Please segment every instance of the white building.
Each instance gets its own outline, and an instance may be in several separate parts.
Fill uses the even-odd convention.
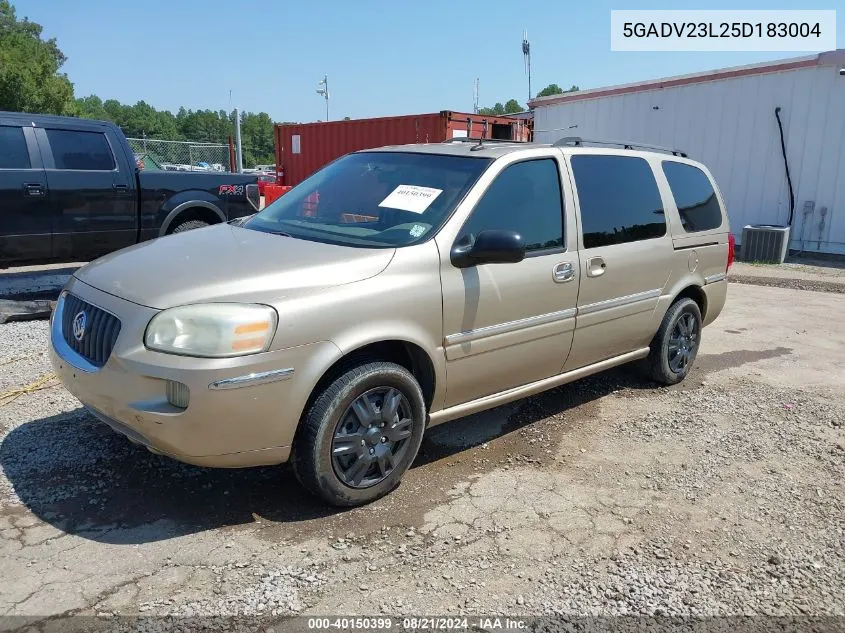
[[[794,210],[790,248],[809,252],[845,254],[845,48],[817,55],[546,97],[533,100],[535,141],[550,142],[569,135],[592,140],[628,141],[677,148],[710,167],[724,195],[734,234],[740,243],[744,224],[787,225],[789,217],[790,198],[775,109],[779,107],[794,195]]]

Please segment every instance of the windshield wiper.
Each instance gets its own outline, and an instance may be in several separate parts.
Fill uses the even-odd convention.
[[[276,235],[286,237],[294,237],[290,234],[282,231],[267,230],[264,232],[267,232]]]

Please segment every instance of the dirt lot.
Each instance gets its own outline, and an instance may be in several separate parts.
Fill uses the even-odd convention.
[[[845,302],[843,294],[732,284],[726,312],[708,330],[692,376],[678,388],[660,389],[640,378],[635,368],[625,368],[431,430],[413,470],[394,494],[366,508],[332,513],[303,494],[286,468],[216,471],[181,465],[136,447],[86,415],[76,400],[53,382],[37,384],[50,370],[45,354],[47,327],[45,321],[0,325],[0,393],[36,383],[33,389],[0,407],[0,614],[45,617],[61,613],[180,614],[446,614],[469,613],[548,614],[845,614],[845,330],[841,326]]]

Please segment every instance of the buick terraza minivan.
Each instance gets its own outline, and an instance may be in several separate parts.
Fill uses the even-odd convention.
[[[676,151],[565,140],[548,145],[456,140],[452,142],[390,147],[357,152],[334,161],[250,218],[153,240],[106,256],[79,269],[63,290],[51,321],[51,360],[66,387],[100,420],[151,451],[193,464],[226,468],[292,462],[300,483],[331,504],[347,506],[370,502],[395,488],[417,454],[424,432],[431,426],[536,393],[624,363],[641,360],[653,380],[668,385],[684,379],[694,363],[704,327],[717,318],[725,302],[733,245],[722,197],[707,168]]]

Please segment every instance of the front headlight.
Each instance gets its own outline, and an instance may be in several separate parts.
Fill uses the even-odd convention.
[[[201,357],[231,357],[262,352],[267,350],[275,334],[278,318],[274,309],[265,305],[224,303],[209,303],[183,306],[167,309],[154,316],[147,328],[144,341],[147,348],[167,353]]]

